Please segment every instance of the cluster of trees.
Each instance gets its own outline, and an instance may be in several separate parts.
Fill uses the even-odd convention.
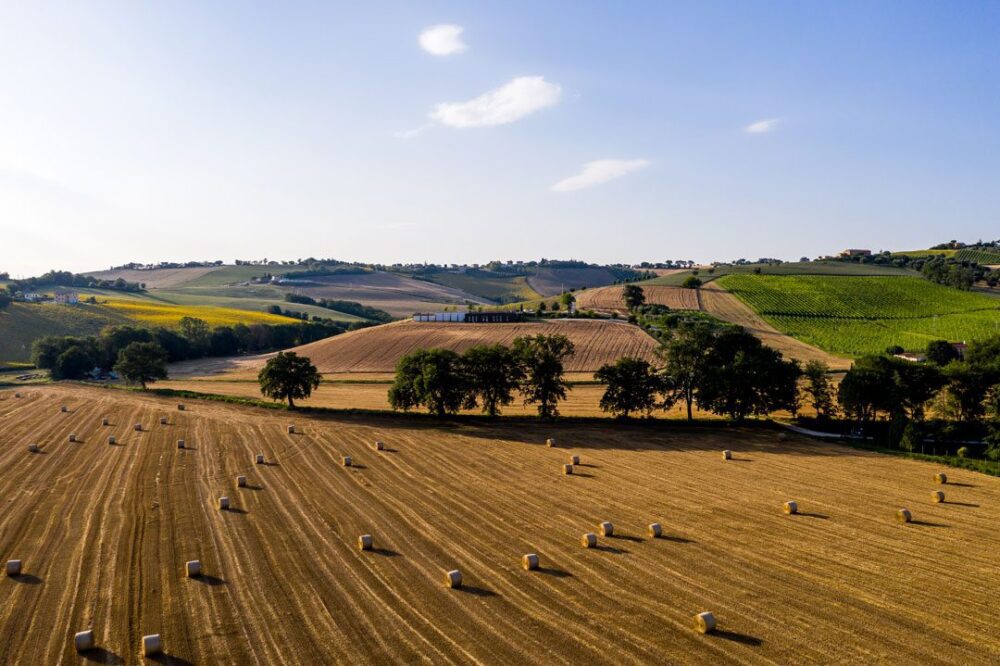
[[[394,383],[389,390],[388,398],[393,409],[405,411],[421,405],[440,417],[455,413],[461,409],[473,409],[481,404],[483,412],[491,416],[499,415],[502,407],[510,405],[519,391],[526,403],[536,405],[539,416],[546,418],[558,416],[558,402],[565,399],[569,386],[564,377],[564,361],[575,352],[573,343],[563,335],[537,335],[516,338],[511,347],[498,344],[474,346],[461,354],[445,349],[424,349],[404,356],[397,364]]]
[[[140,283],[129,282],[121,278],[110,280],[99,279],[92,276],[75,274],[67,271],[52,270],[40,276],[11,281],[5,287],[10,294],[20,291],[26,291],[40,287],[53,285],[76,288],[95,288],[131,292],[139,292],[144,290],[145,286]]]
[[[36,367],[49,370],[55,379],[78,379],[86,376],[96,368],[105,373],[114,370],[121,351],[133,343],[145,343],[155,345],[163,353],[165,362],[174,362],[207,356],[227,356],[296,346],[342,333],[350,327],[335,323],[266,325],[260,324],[211,327],[201,319],[186,317],[181,320],[178,330],[159,327],[151,329],[125,325],[105,327],[97,336],[45,336],[33,342],[31,359]]]
[[[308,296],[289,293],[285,295],[285,301],[293,303],[312,305],[360,317],[381,323],[390,322],[394,318],[388,312],[353,301],[328,299],[323,298],[317,299]]]
[[[926,362],[913,362],[888,355],[868,356],[858,360],[839,385],[836,397],[840,410],[862,430],[881,417],[890,424],[889,443],[911,449],[932,433],[947,437],[960,431],[966,437],[984,437],[991,445],[990,454],[1000,459],[1000,336],[970,343],[962,358],[950,343],[938,340],[929,344]],[[834,416],[831,388],[813,392],[824,397],[819,401],[828,407],[820,413],[824,416]]]
[[[975,262],[960,260],[943,255],[931,256],[914,256],[894,254],[887,251],[864,256],[843,256],[830,259],[846,262],[892,266],[911,269],[919,272],[929,280],[943,285],[965,290],[970,289],[976,282],[985,281],[991,286],[996,286],[1000,280],[1000,275],[986,267]],[[939,247],[931,249],[945,249]]]
[[[120,266],[112,266],[109,270],[147,270],[188,268],[197,267],[214,267],[223,265],[223,260],[216,260],[214,261],[199,261],[177,262],[160,262],[153,264],[144,264],[136,262],[127,263]]]

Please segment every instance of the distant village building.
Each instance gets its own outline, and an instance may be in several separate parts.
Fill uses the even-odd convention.
[[[24,301],[29,302],[39,302],[44,300],[44,295],[40,293],[34,292],[24,292],[23,297]]]
[[[841,257],[860,257],[871,256],[872,253],[871,250],[865,249],[844,249],[840,254]]]
[[[74,292],[67,292],[65,293],[57,293],[54,298],[55,302],[59,304],[79,304],[79,295]]]

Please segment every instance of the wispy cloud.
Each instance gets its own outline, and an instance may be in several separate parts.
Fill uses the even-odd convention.
[[[555,192],[566,192],[578,190],[602,184],[640,170],[648,166],[650,161],[643,159],[604,159],[585,163],[579,173],[558,182],[551,186],[551,190]]]
[[[749,134],[762,134],[771,132],[777,127],[781,120],[780,118],[771,118],[769,119],[763,119],[752,123],[744,127],[744,131]]]
[[[393,132],[393,137],[401,139],[412,139],[434,126],[430,122],[415,128]]]
[[[446,126],[455,128],[488,127],[512,123],[543,109],[558,104],[563,90],[560,85],[548,82],[541,76],[517,77],[502,86],[465,102],[448,102],[438,104],[429,115],[430,119]]]
[[[441,24],[426,28],[419,36],[418,40],[421,47],[427,52],[437,56],[447,56],[465,51],[469,47],[461,40],[461,35],[464,30],[462,26],[451,24]]]

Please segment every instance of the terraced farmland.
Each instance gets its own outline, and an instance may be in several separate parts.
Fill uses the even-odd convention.
[[[779,330],[830,352],[853,356],[884,351],[887,347],[898,344],[909,350],[923,350],[929,341],[937,339],[972,340],[1000,333],[1000,301],[981,294],[956,290],[913,277],[856,277],[731,275],[719,279],[718,284],[741,299]]]
[[[654,663],[996,663],[1000,658],[997,562],[1000,479],[950,469],[946,503],[931,502],[935,466],[790,437],[786,442],[764,428],[592,423],[436,422],[398,417],[298,415],[194,401],[179,413],[171,400],[102,389],[50,386],[26,391],[22,399],[0,394],[0,452],[0,558],[23,560],[21,575],[0,577],[0,663],[140,663],[139,642],[144,634],[160,633],[164,652],[152,661],[171,664],[466,663],[627,664]],[[615,534],[584,550],[579,540],[604,520],[613,522]],[[712,610],[719,631],[704,636],[691,629],[694,614]],[[77,656],[72,634],[92,628],[97,648]],[[445,588],[444,571],[460,569],[463,588]],[[540,555],[540,570],[524,571],[519,562],[528,552]],[[913,511],[914,523],[898,525],[893,514],[902,505]],[[185,561],[201,560],[201,578],[184,576]],[[570,454],[583,458],[574,475],[561,474]],[[799,515],[784,515],[781,506],[788,499],[799,501]],[[358,550],[360,534],[374,535],[373,551]],[[661,522],[664,538],[649,538],[646,525]],[[231,498],[230,511],[218,509],[219,495]],[[722,448],[734,450],[733,461],[721,460]],[[28,453],[27,442],[39,442],[40,453]],[[555,436],[559,449],[540,445]],[[252,464],[261,452],[270,464]]]

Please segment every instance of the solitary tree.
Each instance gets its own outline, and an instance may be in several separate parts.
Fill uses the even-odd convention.
[[[645,304],[645,295],[643,289],[637,285],[631,284],[626,284],[623,289],[623,299],[629,311],[633,310]]]
[[[690,275],[683,281],[681,286],[684,288],[693,289],[699,288],[703,284],[701,279],[694,275]]]
[[[557,402],[565,398],[569,386],[564,377],[563,361],[574,353],[575,347],[567,337],[562,335],[540,335],[515,338],[513,348],[525,369],[525,377],[522,383],[522,392],[525,397],[525,404],[537,404],[538,413],[543,419],[558,416]]]
[[[454,351],[442,349],[428,349],[415,351],[401,358],[397,364],[394,383],[389,389],[388,398],[392,408],[406,410],[421,405],[439,417],[455,413],[467,402],[467,384],[460,357]]]
[[[594,375],[595,379],[607,385],[600,402],[601,409],[614,415],[627,418],[633,413],[643,413],[648,416],[657,404],[657,396],[663,387],[662,379],[648,361],[630,357],[621,357],[613,364],[605,364]]]
[[[120,351],[113,369],[127,382],[133,384],[137,383],[141,385],[142,389],[146,389],[147,384],[159,379],[167,379],[167,354],[158,344],[151,342],[132,342]]]
[[[318,388],[321,380],[321,375],[308,357],[303,357],[294,352],[280,352],[275,356],[269,359],[258,375],[261,393],[265,396],[275,400],[287,400],[290,409],[295,409],[294,399],[307,399],[314,389]]]
[[[514,394],[524,377],[524,372],[520,360],[513,350],[501,344],[494,345],[478,345],[470,348],[463,354],[461,359],[468,386],[468,392],[466,404],[470,409],[481,401],[483,412],[491,416],[500,414],[500,407],[511,404],[514,399]]]

